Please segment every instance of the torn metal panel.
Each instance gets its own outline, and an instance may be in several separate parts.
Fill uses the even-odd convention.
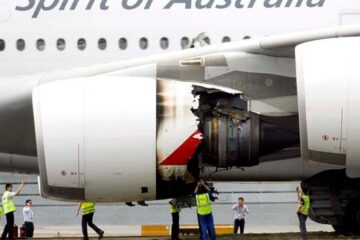
[[[242,166],[254,166],[259,164],[262,157],[269,156],[265,159],[268,161],[274,160],[279,154],[274,153],[295,145],[299,146],[299,137],[297,116],[283,117],[263,117],[255,113],[248,111],[248,102],[242,98],[240,93],[234,94],[223,92],[216,89],[210,89],[199,86],[194,86],[193,95],[199,97],[199,107],[193,110],[194,114],[199,117],[199,130],[204,135],[200,158],[203,163],[218,167]],[[300,151],[294,152],[281,151],[281,158],[299,156]],[[286,156],[287,152],[290,155]]]

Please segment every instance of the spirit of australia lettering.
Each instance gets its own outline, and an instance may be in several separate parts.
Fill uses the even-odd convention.
[[[168,0],[164,2],[163,9],[181,8],[186,9],[220,9],[235,8],[240,9],[260,7],[269,9],[276,8],[297,8],[306,7],[310,8],[323,7],[326,0]],[[28,11],[32,12],[32,17],[37,18],[41,12],[54,11],[71,11],[82,10],[89,11],[95,9],[105,11],[112,7],[109,4],[108,0],[82,0],[80,3],[80,0],[26,0],[28,1],[24,4],[16,6],[15,10],[20,11]],[[118,0],[118,3],[124,10],[143,9],[147,10],[152,8],[154,0]]]

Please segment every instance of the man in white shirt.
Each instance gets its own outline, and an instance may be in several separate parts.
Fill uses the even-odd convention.
[[[249,211],[247,207],[244,203],[244,199],[243,197],[239,197],[238,199],[238,203],[234,205],[233,205],[232,209],[235,213],[234,230],[234,234],[237,234],[238,232],[239,227],[240,229],[240,233],[242,234],[244,233],[245,221],[245,214],[249,214]]]
[[[32,204],[32,203],[31,199],[27,199],[25,203],[25,207],[23,209],[23,213],[25,229],[26,238],[29,239],[30,239],[33,237],[34,227],[33,220],[34,214],[31,208]]]

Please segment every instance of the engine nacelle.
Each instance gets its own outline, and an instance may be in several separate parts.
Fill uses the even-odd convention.
[[[347,167],[346,173],[350,177],[360,177],[360,101],[360,69],[358,66],[360,59],[360,38],[336,38],[334,39],[323,40],[302,44],[296,48],[297,78],[299,105],[300,126],[302,150],[302,154],[304,159]]]
[[[42,84],[33,91],[33,103],[42,193],[45,197],[76,200],[93,199],[100,201],[130,201],[134,199],[156,199],[156,86],[155,80],[147,79],[122,79],[107,77],[96,77],[92,78],[74,79]]]
[[[198,173],[198,167],[194,167],[188,172],[188,161],[192,158],[202,139],[202,134],[198,131],[197,118],[191,110],[197,107],[198,100],[193,94],[193,84],[184,82],[160,80],[148,78],[98,76],[97,77],[72,79],[40,84],[33,92],[33,103],[42,195],[49,198],[73,200],[94,200],[99,202],[142,201],[190,194],[194,191],[195,178]]]
[[[271,160],[271,154],[298,143],[298,131],[281,124],[292,120],[287,117],[271,118],[247,111],[247,104],[240,92],[231,89],[205,84],[147,78],[104,76],[97,76],[90,78],[79,78],[39,84],[33,92],[33,104],[42,196],[50,198],[72,200],[93,200],[98,202],[141,201],[185,196],[192,194],[203,163],[218,167],[237,166],[251,166],[259,164],[261,157],[266,156]],[[292,157],[287,153],[283,153],[276,158]],[[220,123],[224,128],[216,128]],[[297,122],[289,125],[297,126]]]

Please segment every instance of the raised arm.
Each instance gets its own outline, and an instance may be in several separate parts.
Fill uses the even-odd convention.
[[[200,184],[199,181],[194,191],[194,192],[196,195],[199,191]]]
[[[203,188],[207,189],[205,190],[209,192],[212,190],[209,188],[210,187],[206,185],[208,184],[205,184],[204,180],[201,179],[200,182],[201,185],[205,187]]]
[[[16,196],[20,194],[25,185],[24,181],[21,181],[21,183],[19,187],[15,193]]]

